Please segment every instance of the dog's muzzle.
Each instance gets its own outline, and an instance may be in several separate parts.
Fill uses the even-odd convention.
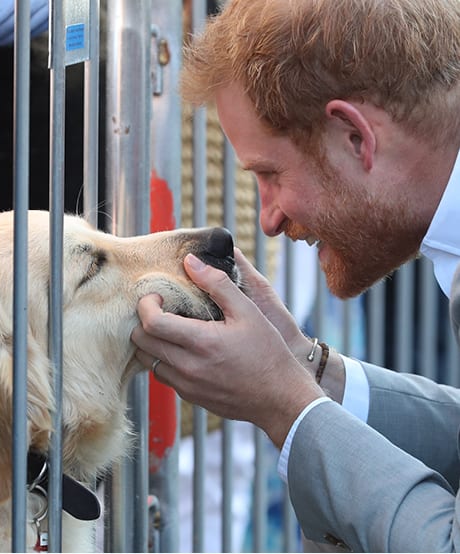
[[[234,244],[232,234],[225,228],[219,227],[209,229],[207,239],[203,241],[202,246],[195,254],[199,258],[205,263],[226,272],[233,281],[238,282],[238,270],[237,272],[234,256]]]

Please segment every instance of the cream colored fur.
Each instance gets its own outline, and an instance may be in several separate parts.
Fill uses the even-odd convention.
[[[151,292],[158,292],[163,296],[165,310],[205,319],[216,317],[215,308],[204,293],[198,290],[185,275],[182,262],[186,252],[199,252],[206,231],[194,230],[180,230],[132,238],[121,238],[95,230],[80,217],[65,216],[64,228],[63,299],[63,421],[64,431],[63,464],[66,473],[83,482],[102,472],[127,451],[129,428],[124,412],[125,387],[130,377],[142,369],[134,358],[134,346],[130,341],[131,332],[138,322],[136,307],[139,297]],[[28,446],[44,453],[48,448],[53,402],[50,383],[50,363],[48,357],[49,216],[47,212],[31,211],[29,217],[29,288],[28,377]],[[0,527],[0,551],[11,551],[10,521],[11,483],[12,399],[13,212],[0,213]],[[91,546],[91,524],[80,522],[65,514],[63,522],[63,549],[73,551],[87,551]],[[28,546],[32,547],[35,541],[34,528],[29,526]]]

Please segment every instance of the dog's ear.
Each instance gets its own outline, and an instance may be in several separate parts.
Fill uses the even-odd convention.
[[[51,419],[50,412],[53,407],[50,380],[49,361],[29,332],[28,343],[27,413],[27,446],[42,451],[47,450],[51,425]],[[0,503],[5,500],[11,495],[12,465],[12,418],[13,390],[12,325],[4,310],[0,305],[0,446]]]

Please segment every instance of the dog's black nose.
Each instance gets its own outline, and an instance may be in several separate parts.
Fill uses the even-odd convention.
[[[234,246],[233,239],[231,233],[225,228],[221,228],[217,227],[211,230],[207,246],[206,247],[206,253],[216,258],[225,258],[229,256],[233,258],[233,250]]]
[[[231,234],[227,229],[219,227],[206,229],[206,235],[201,243],[200,248],[196,255],[207,264],[224,271],[235,281],[238,279],[238,273],[235,266],[234,253],[234,242]]]

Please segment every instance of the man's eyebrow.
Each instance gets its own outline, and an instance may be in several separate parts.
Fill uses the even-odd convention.
[[[244,164],[240,162],[243,170],[252,171],[274,171],[274,165],[272,161],[268,160],[258,159],[252,160],[246,160]]]

